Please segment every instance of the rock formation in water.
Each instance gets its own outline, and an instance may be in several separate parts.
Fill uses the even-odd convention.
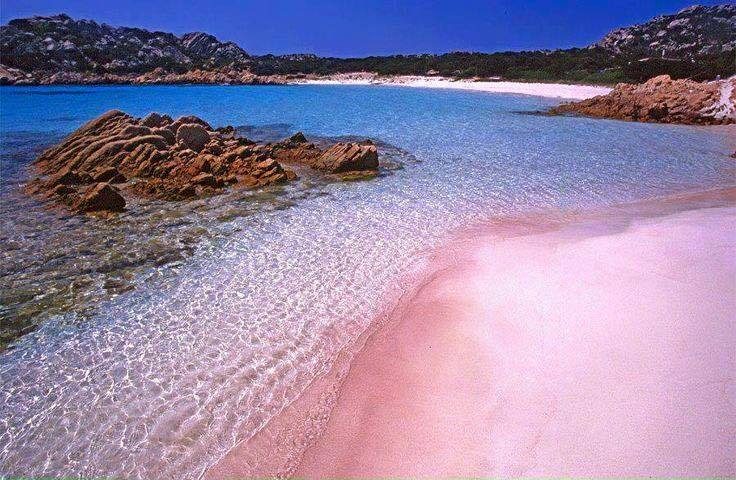
[[[272,153],[275,158],[285,163],[294,162],[305,164],[319,171],[336,174],[343,173],[368,171],[373,172],[378,169],[378,157],[376,148],[369,140],[361,143],[347,142],[340,142],[335,144],[323,151],[308,141],[301,132],[299,132],[283,142],[276,144],[272,147]]]
[[[29,183],[29,191],[48,197],[78,212],[119,212],[125,209],[125,196],[130,194],[169,200],[180,200],[214,194],[231,185],[251,188],[284,183],[297,177],[294,172],[283,167],[282,163],[300,164],[327,173],[378,172],[377,148],[370,143],[337,143],[324,151],[299,133],[282,142],[259,144],[236,135],[233,126],[215,129],[199,117],[187,116],[174,120],[169,116],[152,113],[140,120],[115,109],[87,123],[60,143],[42,153],[35,164],[44,177]]]
[[[581,101],[559,105],[549,111],[553,114],[575,114],[593,117],[645,122],[672,123],[711,125],[736,123],[736,77],[710,82],[696,82],[689,80],[673,80],[667,74],[650,79],[641,85],[619,84],[610,93]]]

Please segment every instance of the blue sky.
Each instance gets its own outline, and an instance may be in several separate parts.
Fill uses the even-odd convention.
[[[251,54],[305,52],[328,56],[360,56],[399,53],[439,53],[458,50],[491,52],[498,51],[584,46],[595,41],[611,29],[645,21],[659,14],[673,12],[697,2],[673,0],[625,0],[613,1],[587,0],[529,0],[525,1],[479,0],[377,0],[371,1],[299,0],[118,0],[0,0],[0,17],[4,23],[13,18],[65,12],[76,18],[89,18],[114,25],[133,26],[179,34],[191,31],[206,31],[221,39],[234,41]],[[700,5],[734,2],[699,0]]]

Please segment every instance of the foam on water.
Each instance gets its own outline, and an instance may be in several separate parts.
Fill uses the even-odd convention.
[[[231,220],[232,234],[216,241],[203,241],[195,255],[175,272],[153,277],[135,290],[99,303],[92,318],[79,323],[59,314],[0,356],[0,474],[114,476],[137,478],[195,478],[234,444],[252,434],[303,390],[313,377],[328,369],[338,351],[358,336],[387,305],[387,295],[410,286],[400,284],[407,271],[420,270],[426,255],[454,230],[493,216],[553,207],[580,208],[654,196],[692,188],[732,184],[734,171],[722,133],[705,129],[525,115],[514,112],[543,109],[550,101],[534,98],[466,92],[360,87],[299,86],[295,87],[136,87],[2,88],[2,137],[19,132],[59,134],[112,107],[142,115],[153,110],[174,114],[197,114],[214,124],[291,125],[290,130],[328,136],[353,134],[381,139],[412,152],[421,162],[370,182],[327,184],[319,195],[308,196],[290,208],[264,211]]]

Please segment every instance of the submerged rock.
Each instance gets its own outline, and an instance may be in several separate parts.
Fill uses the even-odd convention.
[[[593,117],[648,122],[711,125],[736,123],[736,77],[712,82],[697,82],[689,80],[672,80],[669,75],[661,75],[639,85],[619,84],[608,94],[595,97],[578,102],[563,104],[551,109],[551,114],[576,114]]]
[[[105,211],[118,212],[125,209],[124,195],[135,194],[168,200],[181,200],[216,193],[229,185],[238,185],[251,188],[284,183],[298,177],[295,173],[283,167],[280,162],[298,163],[329,174],[357,171],[376,171],[378,167],[377,149],[372,144],[338,143],[324,151],[308,141],[301,132],[281,142],[270,144],[259,144],[237,136],[232,126],[214,129],[206,122],[194,116],[187,116],[174,120],[167,115],[153,113],[138,119],[114,109],[87,123],[57,145],[45,151],[36,161],[36,166],[46,177],[33,182],[28,189],[31,193],[42,194],[79,212]]]

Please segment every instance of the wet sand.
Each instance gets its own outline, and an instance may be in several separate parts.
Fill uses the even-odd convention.
[[[208,479],[284,473],[302,478],[351,477],[590,476],[736,476],[736,212],[731,192],[729,201],[711,208],[677,211],[682,200],[638,205],[647,215],[633,217],[621,208],[606,216],[521,235],[500,235],[498,225],[468,232],[442,250],[442,264],[412,296],[403,300],[387,323],[365,339],[363,347],[342,374],[334,374],[328,389],[318,387],[276,420],[257,442],[240,446],[208,473]],[[288,450],[292,467],[280,470],[284,463],[273,458]],[[263,448],[278,443],[282,449]]]

